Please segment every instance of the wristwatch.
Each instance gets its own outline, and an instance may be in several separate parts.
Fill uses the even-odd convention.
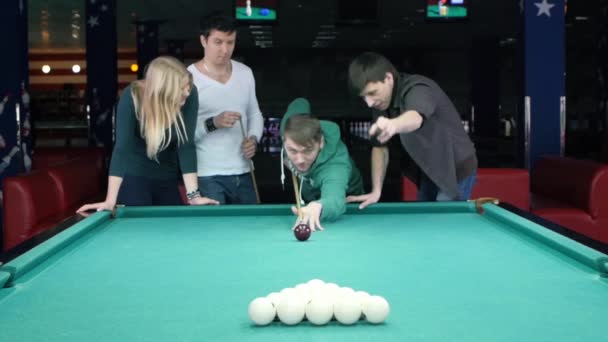
[[[208,133],[215,131],[218,128],[214,125],[213,118],[214,117],[211,117],[205,120],[205,126],[207,130]]]

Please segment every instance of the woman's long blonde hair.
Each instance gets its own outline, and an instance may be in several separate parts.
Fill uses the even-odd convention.
[[[136,116],[140,124],[140,133],[146,144],[148,158],[158,161],[157,154],[168,147],[172,140],[172,127],[174,127],[179,145],[187,140],[187,135],[181,111],[181,101],[184,91],[184,83],[192,88],[192,76],[181,62],[172,57],[162,56],[151,61],[147,68],[144,80],[135,81],[130,92],[133,97]]]

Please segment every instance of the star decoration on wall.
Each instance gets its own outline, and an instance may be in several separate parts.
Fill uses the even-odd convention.
[[[91,16],[88,21],[89,26],[92,28],[96,26],[99,26],[99,21],[98,17],[94,16]]]
[[[556,5],[548,3],[548,0],[544,0],[540,3],[535,3],[535,5],[538,9],[538,11],[537,16],[546,15],[547,17],[551,17],[551,15],[550,10]]]

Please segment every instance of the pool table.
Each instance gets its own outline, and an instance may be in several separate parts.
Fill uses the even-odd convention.
[[[324,224],[325,231],[313,233],[309,241],[298,242],[290,230],[294,220],[287,205],[188,207],[141,207],[119,208],[114,215],[100,211],[0,267],[0,341],[381,341],[605,341],[608,312],[608,257],[491,203],[455,202],[451,203],[383,203],[359,211],[354,205],[336,222]],[[346,327],[335,321],[320,327],[305,322],[289,327],[277,321],[261,328],[250,323],[247,311],[250,300],[315,278],[385,297],[392,307],[384,324],[374,325],[362,321]]]

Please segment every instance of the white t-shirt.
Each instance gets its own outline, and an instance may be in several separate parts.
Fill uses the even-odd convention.
[[[251,69],[245,65],[233,60],[231,77],[225,85],[200,72],[193,63],[187,68],[193,76],[193,81],[198,90],[199,98],[199,105],[197,126],[195,136],[198,176],[235,175],[246,173],[250,171],[249,163],[242,155],[241,146],[243,139],[241,128],[239,122],[230,128],[221,128],[209,133],[205,125],[205,120],[218,115],[225,111],[240,112],[247,136],[255,136],[259,143],[263,130],[263,118],[257,101],[255,89],[255,81]]]

